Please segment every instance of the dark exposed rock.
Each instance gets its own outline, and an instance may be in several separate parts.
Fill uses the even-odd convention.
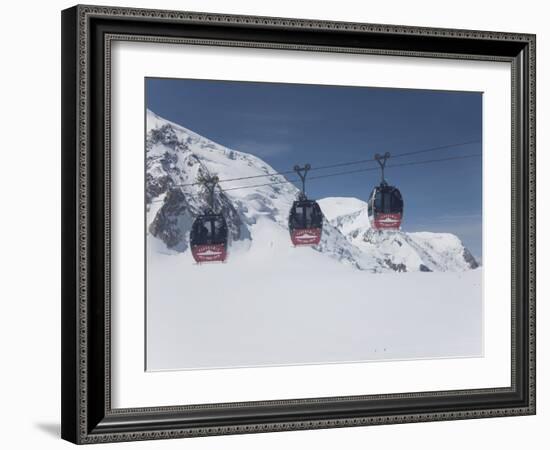
[[[168,190],[173,183],[171,177],[168,175],[164,175],[160,177],[155,178],[149,173],[147,173],[146,178],[146,201],[148,205],[152,200],[162,194],[168,191]]]
[[[149,144],[152,145],[159,143],[175,149],[177,147],[181,146],[181,142],[172,126],[168,124],[166,124],[161,127],[156,129],[152,129],[149,134],[148,139]]]
[[[465,246],[464,248],[463,255],[464,259],[472,270],[479,267],[479,264],[470,252]]]
[[[405,264],[401,263],[396,264],[394,263],[389,259],[385,259],[385,261],[384,261],[387,266],[388,267],[397,272],[407,272],[407,268]]]
[[[169,191],[165,198],[162,206],[157,213],[149,228],[152,235],[161,239],[166,245],[169,248],[184,252],[188,246],[186,232],[190,227],[194,216],[187,202],[184,194],[178,189]]]

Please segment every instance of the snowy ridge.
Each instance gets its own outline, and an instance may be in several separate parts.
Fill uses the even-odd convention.
[[[260,257],[265,252],[283,258],[329,258],[359,269],[374,272],[413,271],[461,271],[477,267],[475,261],[456,236],[448,234],[391,232],[377,232],[370,229],[365,202],[355,198],[329,198],[318,201],[325,216],[321,242],[317,247],[294,249],[289,253],[290,242],[287,229],[288,212],[299,191],[281,175],[257,176],[276,172],[273,168],[255,156],[227,148],[147,110],[146,173],[146,195],[149,250],[175,255],[188,253],[189,233],[193,219],[207,206],[206,197],[200,186],[192,185],[199,175],[217,174],[221,180],[240,178],[237,180],[221,183],[222,191],[216,195],[216,208],[224,213],[230,232],[229,259]],[[254,185],[249,189],[231,189]],[[255,186],[275,182],[268,186]]]
[[[365,201],[352,197],[328,197],[320,200],[318,204],[322,205],[323,212],[327,220],[331,221],[337,217],[345,216],[367,207],[367,203]]]
[[[477,268],[478,263],[456,235],[448,233],[419,232],[409,233],[401,231],[378,231],[371,228],[368,216],[366,203],[358,204],[356,199],[350,199],[350,213],[334,216],[330,223],[341,231],[348,241],[365,253],[376,253],[389,266],[398,271],[462,271]],[[331,209],[335,203],[332,197],[318,201],[322,209],[331,215]],[[343,210],[343,200],[339,199],[337,210]]]

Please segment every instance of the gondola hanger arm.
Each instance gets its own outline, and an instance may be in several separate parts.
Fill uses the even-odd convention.
[[[298,175],[302,182],[302,194],[305,198],[306,194],[305,184],[308,171],[311,169],[311,165],[309,163],[300,168],[299,164],[294,166],[294,170]]]
[[[384,172],[387,160],[391,157],[391,156],[390,152],[386,152],[382,155],[378,153],[375,154],[374,158],[378,163],[380,167],[381,171],[381,184],[385,184],[386,183],[385,179],[385,175]]]

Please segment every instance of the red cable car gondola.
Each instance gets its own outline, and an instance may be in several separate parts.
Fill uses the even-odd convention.
[[[403,200],[400,192],[396,187],[385,184],[381,184],[374,188],[368,202],[368,213],[371,227],[378,230],[382,229],[397,230],[400,228],[403,215]]]
[[[288,226],[292,244],[295,246],[307,246],[319,244],[322,235],[323,215],[321,209],[316,201],[308,199],[305,194],[305,180],[307,173],[311,167],[308,163],[302,168],[295,166],[294,169],[298,174],[302,181],[302,191],[299,195],[298,199],[294,201],[289,213]]]
[[[225,261],[227,254],[227,225],[223,215],[214,213],[209,211],[204,214],[199,215],[193,223],[190,236],[191,249],[193,257],[197,263],[210,262],[221,262]]]
[[[390,153],[386,153],[382,156],[376,153],[375,159],[380,165],[382,173],[382,177],[380,185],[374,188],[368,200],[368,214],[370,223],[372,228],[378,230],[399,230],[403,217],[403,209],[404,203],[399,189],[394,186],[389,186],[384,177],[384,170],[387,159],[390,157]]]
[[[311,245],[315,245],[319,244],[321,238],[323,217],[321,210],[317,202],[304,198],[298,200],[293,203],[289,216],[289,230],[292,242],[294,246]]]
[[[214,211],[214,190],[219,181],[217,176],[209,176],[201,178],[200,182],[207,189],[209,207],[206,212],[197,216],[192,225],[190,235],[190,245],[193,258],[197,263],[212,262],[225,262],[227,255],[228,230],[226,221],[223,215]]]

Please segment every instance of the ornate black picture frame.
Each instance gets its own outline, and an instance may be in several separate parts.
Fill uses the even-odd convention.
[[[62,11],[62,437],[76,444],[322,428],[535,414],[535,35],[524,34],[244,16],[90,6],[77,6]],[[510,345],[512,365],[511,386],[484,389],[344,397],[335,392],[333,397],[203,405],[118,409],[111,408],[110,299],[110,53],[111,43],[118,40],[226,46],[329,52],[353,53],[510,62],[512,67],[512,212],[512,339]]]

